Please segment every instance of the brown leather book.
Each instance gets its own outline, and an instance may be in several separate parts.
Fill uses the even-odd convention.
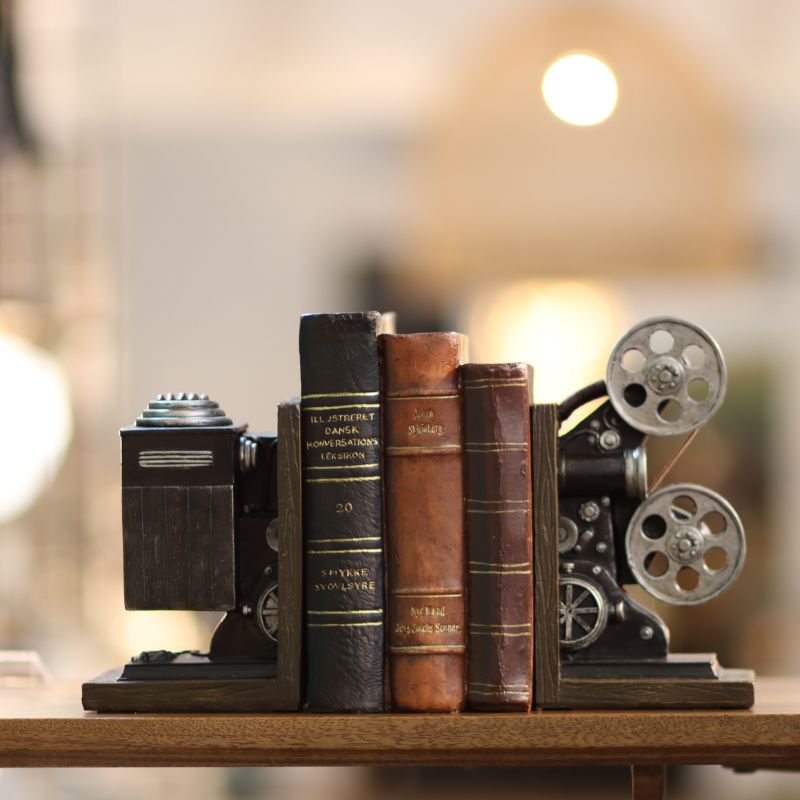
[[[381,336],[383,351],[385,515],[389,608],[388,626],[390,685],[393,708],[407,711],[457,711],[463,707],[465,694],[465,553],[463,508],[462,426],[458,367],[466,339],[458,333],[422,333]]]
[[[531,366],[521,363],[500,364],[468,364],[461,367],[464,422],[465,509],[468,562],[468,596],[467,703],[472,710],[529,710],[532,699],[533,606],[530,429]]]

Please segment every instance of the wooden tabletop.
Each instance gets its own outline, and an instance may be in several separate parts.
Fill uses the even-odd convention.
[[[78,684],[0,690],[0,767],[71,766],[381,765],[694,764],[719,764],[745,766],[800,766],[800,679],[764,678],[757,681],[755,708],[747,711],[550,711],[527,714],[381,715],[243,714],[173,714],[107,715],[82,712]]]

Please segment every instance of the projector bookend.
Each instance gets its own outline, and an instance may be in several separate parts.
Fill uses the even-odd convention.
[[[131,428],[123,429],[123,525],[126,608],[216,610],[227,612],[214,633],[208,653],[149,651],[82,685],[83,708],[108,712],[223,711],[297,711],[301,702],[302,568],[300,412],[298,403],[281,403],[278,408],[278,437],[246,433],[246,426],[233,425],[216,404],[201,395],[159,396]]]
[[[667,469],[649,485],[645,448],[647,436],[690,434],[712,415],[725,395],[725,365],[716,343],[701,329],[678,320],[660,317],[637,325],[621,340],[611,357],[606,378],[579,391],[560,405],[535,405],[532,410],[532,469],[534,481],[535,602],[534,607],[536,703],[541,708],[745,708],[754,704],[753,672],[720,668],[715,654],[670,654],[668,629],[654,612],[635,601],[622,587],[636,583],[656,598],[668,603],[690,606],[710,600],[730,585],[739,574],[745,555],[744,529],[733,507],[712,489],[689,483],[660,486]],[[570,430],[559,436],[560,424],[588,402],[609,398]],[[703,382],[706,391],[701,399],[692,398],[692,383]],[[668,342],[654,349],[660,335]],[[665,413],[672,403],[676,413]]]

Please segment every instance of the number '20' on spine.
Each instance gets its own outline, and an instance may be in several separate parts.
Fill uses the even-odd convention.
[[[380,369],[377,337],[387,324],[379,312],[303,315],[300,325],[301,402],[303,445],[303,508],[307,708],[315,712],[379,711],[383,709],[384,686],[384,552],[382,499]]]

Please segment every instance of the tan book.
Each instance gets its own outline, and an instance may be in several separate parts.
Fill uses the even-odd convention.
[[[465,560],[462,452],[462,421],[458,368],[466,340],[458,333],[422,333],[381,336],[383,354],[385,514],[389,609],[388,630],[390,683],[393,708],[407,711],[459,711],[465,703]]]

